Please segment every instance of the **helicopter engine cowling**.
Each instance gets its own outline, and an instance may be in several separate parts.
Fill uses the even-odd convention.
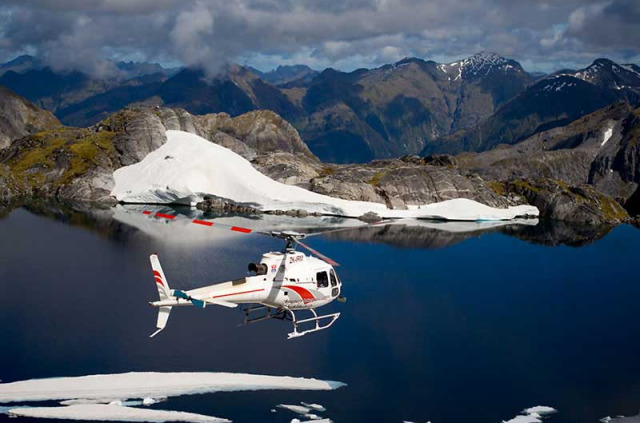
[[[248,268],[249,272],[255,272],[256,275],[266,275],[268,271],[268,267],[266,264],[262,263],[249,263]]]

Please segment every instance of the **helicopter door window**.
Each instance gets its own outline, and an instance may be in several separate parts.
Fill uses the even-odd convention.
[[[337,285],[337,278],[335,273],[332,269],[330,272],[331,285],[332,287],[336,287]]]
[[[329,280],[326,272],[322,271],[317,273],[317,287],[320,288],[328,287],[329,285]]]

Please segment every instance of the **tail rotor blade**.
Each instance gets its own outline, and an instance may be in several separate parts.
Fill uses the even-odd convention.
[[[173,294],[175,297],[187,300],[190,300],[190,296],[183,291],[179,290],[174,290]]]
[[[336,267],[341,265],[330,258],[326,256],[314,249],[302,242],[298,240],[295,240],[296,243],[321,259],[331,265]]]
[[[195,306],[199,308],[205,308],[206,306],[206,302],[202,300],[189,296],[186,292],[179,290],[174,290],[173,295],[177,298],[184,299],[189,301]]]
[[[193,305],[199,308],[204,308],[206,307],[206,303],[205,301],[193,298],[190,299],[190,300]]]

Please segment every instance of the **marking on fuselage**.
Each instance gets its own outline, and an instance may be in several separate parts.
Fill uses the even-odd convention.
[[[264,291],[264,289],[257,289],[255,290],[245,291],[241,292],[225,294],[216,296],[212,296],[211,298],[220,298],[235,295],[245,294],[257,292]]]

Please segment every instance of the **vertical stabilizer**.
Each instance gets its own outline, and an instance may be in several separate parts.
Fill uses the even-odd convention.
[[[156,283],[159,295],[160,300],[167,300],[171,298],[171,294],[168,282],[161,267],[158,256],[155,253],[150,256],[151,267],[152,266],[154,278]]]
[[[160,300],[169,300],[171,297],[171,291],[161,266],[157,255],[153,253],[150,257],[151,265],[153,270],[153,274],[158,291]],[[157,331],[153,333],[150,337],[153,337],[165,328],[169,318],[172,307],[170,306],[160,306],[157,321]]]

